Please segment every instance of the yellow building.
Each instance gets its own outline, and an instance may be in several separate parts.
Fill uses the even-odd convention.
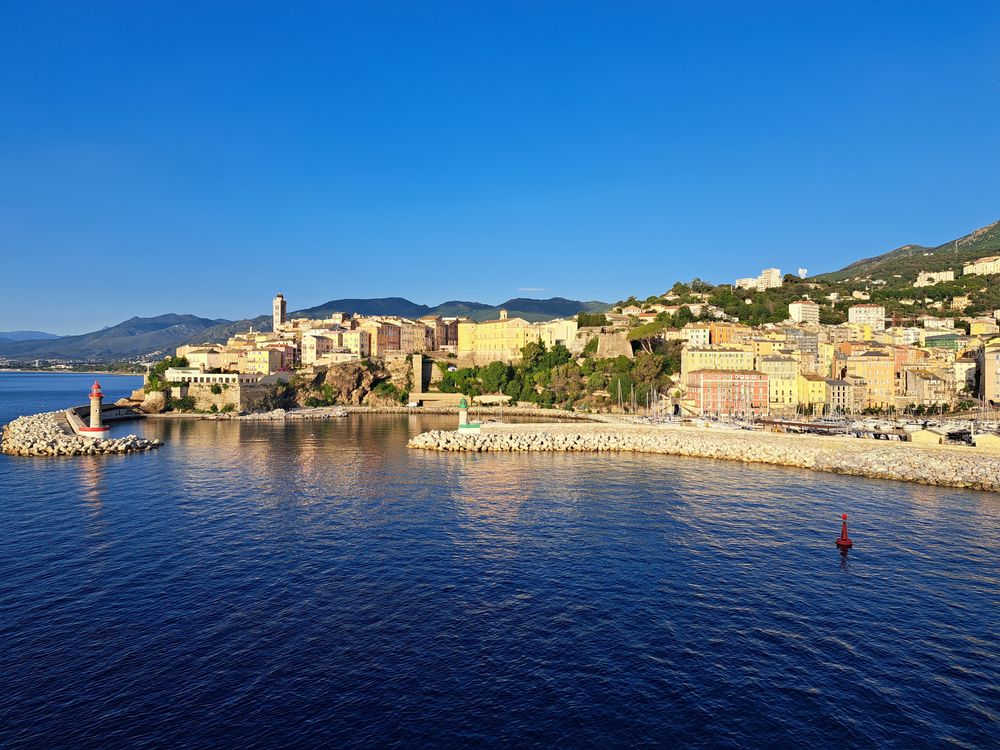
[[[499,319],[480,322],[469,320],[459,322],[457,354],[461,356],[472,356],[485,362],[492,361],[511,361],[520,356],[522,349],[525,345],[530,324],[522,318],[509,318],[505,309],[501,310]]]
[[[997,325],[997,322],[991,319],[977,319],[970,322],[970,335],[975,336],[980,335],[990,335],[1000,333],[1000,326]]]
[[[861,379],[865,385],[865,406],[869,408],[887,409],[892,405],[895,386],[895,377],[894,358],[885,353],[874,351],[865,351],[851,355],[846,358],[846,370],[849,377]]]
[[[798,401],[800,406],[807,406],[813,414],[823,414],[827,401],[827,379],[822,376],[810,373],[800,373],[797,378],[798,394]]]
[[[569,347],[576,335],[577,325],[576,320],[557,320],[533,324],[521,318],[509,318],[506,310],[501,310],[499,319],[480,322],[469,320],[459,321],[457,352],[458,356],[471,356],[479,363],[498,361],[512,362],[520,358],[523,347],[530,342],[540,342],[550,349],[558,344]]]
[[[798,362],[791,357],[776,355],[762,357],[757,360],[757,370],[768,375],[768,388],[769,408],[770,414],[786,414],[794,412],[798,404]]]
[[[819,342],[817,349],[817,362],[816,364],[817,372],[828,377],[833,377],[833,364],[836,344],[824,342]]]
[[[184,357],[188,360],[189,367],[196,368],[203,372],[222,368],[223,362],[223,356],[221,347],[209,346],[201,346],[185,345],[177,348],[175,356]]]
[[[237,369],[238,373],[267,375],[280,369],[283,363],[283,354],[281,350],[276,348],[247,348],[240,351],[238,355]]]
[[[850,332],[849,339],[857,341],[872,341],[874,337],[873,327],[864,323],[848,323],[847,327]]]
[[[689,373],[699,370],[730,370],[749,371],[754,370],[754,356],[752,350],[748,347],[707,347],[703,348],[693,347],[686,347],[682,350],[681,359],[681,383],[687,384]]]
[[[760,333],[749,340],[754,356],[757,358],[779,354],[779,350],[789,347],[785,333],[769,332],[767,333]]]

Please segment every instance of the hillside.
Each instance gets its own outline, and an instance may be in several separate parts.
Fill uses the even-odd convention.
[[[808,280],[812,282],[842,282],[854,280],[883,279],[890,286],[911,285],[921,271],[955,270],[957,277],[961,275],[963,264],[982,257],[1000,254],[1000,220],[961,237],[935,247],[927,247],[919,245],[906,245],[881,255],[856,261],[838,271],[818,275]]]
[[[0,355],[10,359],[50,359],[96,361],[107,361],[145,356],[171,350],[181,343],[218,324],[222,321],[187,315],[168,314],[150,318],[132,318],[117,325],[90,333],[42,340],[0,343]]]

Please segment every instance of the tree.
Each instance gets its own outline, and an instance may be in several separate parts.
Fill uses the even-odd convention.
[[[653,342],[662,332],[666,327],[666,323],[654,321],[631,329],[628,335],[629,340],[640,344],[643,350],[651,354],[653,351]]]
[[[534,341],[528,343],[522,348],[521,369],[525,371],[530,371],[535,368],[546,350],[544,343],[540,341]]]
[[[692,312],[688,306],[682,306],[673,317],[674,326],[680,327],[688,323],[696,321],[697,317]]]
[[[562,343],[558,343],[553,346],[551,350],[545,351],[543,346],[543,353],[537,365],[544,369],[550,369],[566,363],[573,359],[571,352]]]
[[[663,371],[668,374],[675,374],[680,372],[681,368],[681,353],[683,348],[684,342],[676,340],[663,342],[662,353],[664,357],[664,364]]]
[[[642,352],[636,356],[632,366],[632,373],[635,380],[641,383],[657,383],[666,370],[666,356]]]
[[[503,388],[509,380],[511,368],[504,362],[494,361],[481,370],[479,375],[482,382],[483,389],[487,393],[498,393],[503,391]]]
[[[579,327],[594,327],[607,325],[608,322],[605,313],[590,313],[580,312],[577,316],[577,323]]]

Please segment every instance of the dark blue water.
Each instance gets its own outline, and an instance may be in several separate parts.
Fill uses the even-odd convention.
[[[405,450],[407,436],[454,420],[403,415],[296,425],[150,421],[132,428],[165,439],[168,447],[144,455],[51,460],[0,457],[0,747],[543,747],[997,747],[1000,734],[1000,496],[730,463],[656,456],[432,454]],[[79,402],[92,376],[0,376],[0,416]],[[833,545],[840,511],[850,511],[856,547],[845,562]],[[133,387],[101,378],[107,392]]]

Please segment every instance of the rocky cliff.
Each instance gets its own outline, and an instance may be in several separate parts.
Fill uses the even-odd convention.
[[[387,363],[377,359],[337,364],[309,379],[295,382],[296,395],[295,400],[301,406],[338,405],[391,406],[404,403],[410,387],[408,374],[409,370],[406,361]]]

